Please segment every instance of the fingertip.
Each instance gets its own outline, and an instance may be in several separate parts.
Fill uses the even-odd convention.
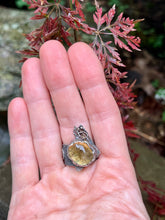
[[[90,46],[87,44],[83,42],[77,42],[70,46],[69,50],[68,48],[68,53],[72,53],[72,51],[76,51],[77,49],[82,50],[87,50],[85,49],[89,50],[87,49],[92,50]]]
[[[99,83],[105,83],[105,78],[103,68],[97,56],[90,46],[89,46],[85,43],[82,42],[78,42],[71,46],[68,52],[69,59],[70,61],[70,65],[71,65],[75,80],[77,84],[80,89],[85,85],[87,86],[85,87],[91,88],[95,83],[95,85]]]
[[[12,192],[14,192],[30,185],[30,186],[33,185],[38,182],[38,167],[33,146],[33,142],[32,142],[30,125],[26,104],[23,98],[18,97],[18,98],[13,99],[10,103],[8,107],[8,121],[10,137],[10,151],[12,170]]]
[[[48,40],[50,41],[46,41],[41,47],[39,53],[41,59],[44,55],[44,57],[48,55],[48,56],[51,55],[51,51],[58,52],[62,51],[60,50],[65,50],[64,45],[63,47],[62,43],[56,40]]]
[[[25,102],[23,98],[17,97],[18,98],[14,98],[10,103],[8,107],[8,125],[9,129],[10,137],[13,137],[23,135],[28,132],[27,131],[27,129],[29,134],[29,125],[27,123],[28,117],[27,108]]]
[[[71,79],[70,78],[69,76],[68,78],[66,74],[69,74],[70,76],[71,72],[68,57],[67,53],[64,47],[59,41],[55,40],[51,40],[46,42],[42,45],[42,46],[40,50],[40,62],[43,75],[44,79],[49,90],[50,91],[54,90],[55,86],[60,87],[63,85],[63,81],[70,83],[67,81]]]
[[[11,101],[9,104],[8,109],[8,116],[15,117],[19,116],[22,111],[22,109],[26,108],[25,107],[25,104],[24,99],[20,97],[17,97],[12,100]]]
[[[39,58],[35,57],[32,57],[28,59],[23,63],[21,71],[22,75],[22,77],[27,73],[30,71],[34,70],[34,66],[36,66],[36,63],[38,65],[40,61],[39,62]]]
[[[83,42],[76,42],[78,43],[74,43],[68,50],[68,54],[70,58],[71,57],[73,60],[73,57],[76,57],[77,60],[82,60],[82,61],[86,60],[95,59],[95,62],[100,64],[99,65],[101,66],[97,56],[93,49],[87,44]]]

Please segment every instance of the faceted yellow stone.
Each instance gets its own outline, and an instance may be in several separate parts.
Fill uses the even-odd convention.
[[[68,147],[68,156],[73,163],[81,167],[86,166],[92,162],[93,160],[94,155],[92,150],[88,145],[87,143],[78,141],[74,143]]]

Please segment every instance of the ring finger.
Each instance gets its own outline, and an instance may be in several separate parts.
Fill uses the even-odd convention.
[[[57,168],[63,167],[62,157],[61,152],[60,145],[61,147],[61,141],[59,133],[59,128],[52,106],[50,97],[42,76],[39,59],[35,58],[31,58],[25,62],[22,68],[23,95],[27,105],[30,121],[31,131],[32,129],[33,142],[35,147],[35,151],[37,158],[40,170],[41,176],[46,173]]]

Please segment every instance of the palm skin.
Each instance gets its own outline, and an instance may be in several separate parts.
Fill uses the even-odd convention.
[[[67,53],[61,44],[56,41],[48,41],[41,47],[40,54],[40,60],[36,58],[29,59],[23,66],[22,71],[23,91],[24,99],[17,98],[12,101],[9,106],[9,126],[11,141],[11,156],[13,183],[12,194],[8,219],[14,220],[25,219],[29,220],[38,219],[49,220],[53,219],[72,220],[76,219],[89,220],[106,219],[110,220],[121,219],[149,219],[143,203],[132,164],[129,156],[119,111],[106,83],[102,68],[93,51],[85,43],[77,43],[72,46]],[[79,171],[72,167],[64,166],[62,159],[62,154],[61,149],[62,143],[68,144],[74,139],[72,131],[74,126],[78,126],[81,124],[86,128],[94,140],[101,153],[99,159],[90,166]],[[55,107],[58,120],[56,118],[51,103],[51,98]],[[77,87],[80,89],[83,101],[80,96]],[[40,172],[40,179],[39,176],[38,167]]]

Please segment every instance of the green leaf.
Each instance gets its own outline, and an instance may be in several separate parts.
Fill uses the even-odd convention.
[[[163,111],[162,116],[162,121],[164,121],[165,123],[165,111]]]
[[[151,82],[151,83],[154,88],[158,88],[159,86],[159,80],[157,79]]]
[[[28,7],[28,4],[22,0],[15,0],[15,3],[18,9],[19,8]]]
[[[165,123],[165,111],[163,111],[162,116],[162,121],[164,121]]]
[[[165,99],[165,88],[161,88],[156,91],[156,95],[160,96],[162,99]]]
[[[86,4],[86,8],[87,12],[94,13],[96,9],[95,4],[94,6],[91,2],[87,2]]]
[[[155,99],[161,101],[164,105],[165,103],[165,88],[160,88],[156,91],[155,95]]]

